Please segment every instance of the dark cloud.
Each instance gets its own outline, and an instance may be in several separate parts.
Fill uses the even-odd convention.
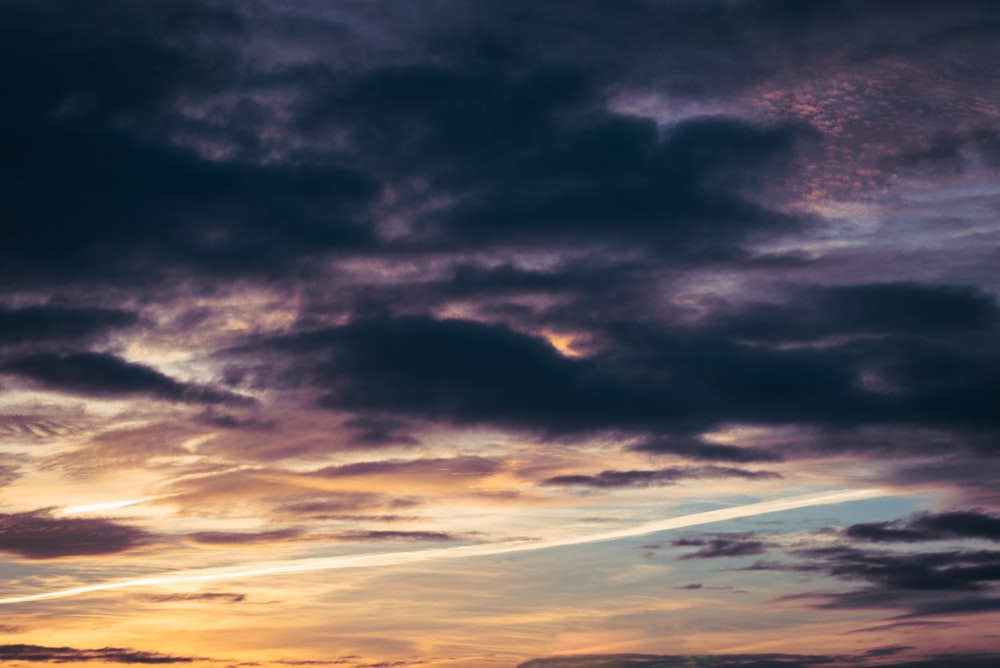
[[[550,486],[579,486],[599,488],[659,486],[675,484],[683,480],[698,479],[738,478],[747,479],[772,479],[781,478],[780,474],[767,471],[750,471],[731,467],[711,466],[702,467],[672,467],[654,470],[637,470],[625,471],[607,470],[594,475],[561,475],[544,479],[540,484]]]
[[[657,327],[616,324],[607,334],[609,344],[599,353],[582,358],[566,358],[543,339],[517,332],[508,327],[463,320],[435,320],[422,316],[364,321],[275,340],[265,346],[307,363],[295,374],[299,382],[309,382],[326,391],[319,403],[330,408],[363,412],[394,413],[415,418],[460,423],[486,423],[517,428],[566,433],[610,429],[703,428],[721,421],[840,423],[865,419],[885,419],[885,397],[858,388],[850,368],[851,359],[838,350],[769,350]]]
[[[129,362],[111,354],[86,352],[63,354],[39,353],[13,359],[0,365],[0,371],[30,379],[49,389],[93,396],[117,396],[144,395],[166,400],[205,404],[253,404],[253,399],[226,391],[177,381],[147,366]]]
[[[300,529],[282,529],[277,530],[254,532],[235,532],[213,531],[195,532],[186,535],[188,539],[200,544],[217,545],[240,545],[258,543],[268,543],[281,542],[299,539],[303,533]]]
[[[883,387],[885,394],[894,398],[888,404],[886,418],[899,423],[956,426],[978,429],[997,428],[998,403],[996,397],[1000,396],[1000,357],[988,342],[993,336],[987,335],[960,341],[900,336],[861,340],[845,345],[845,351],[855,358],[858,369],[872,374]]]
[[[799,551],[799,555],[816,560],[815,564],[805,564],[796,568],[804,571],[817,570],[845,580],[861,580],[885,589],[894,590],[984,590],[987,583],[1000,580],[1000,551],[961,551],[931,552],[911,554],[860,550],[848,547],[833,547]]]
[[[105,662],[135,664],[156,664],[189,663],[200,659],[194,657],[177,656],[153,652],[122,648],[106,647],[98,649],[84,649],[69,647],[55,647],[21,644],[0,645],[0,660],[7,661],[45,662],[52,663],[85,662]]]
[[[276,421],[261,419],[256,417],[238,415],[221,410],[214,406],[210,406],[197,417],[198,420],[211,425],[228,429],[236,429],[267,432],[272,431],[277,427]]]
[[[208,545],[237,546],[303,540],[333,540],[349,542],[376,542],[385,541],[430,542],[459,540],[463,537],[448,533],[433,531],[365,530],[352,530],[329,533],[309,533],[295,529],[254,532],[224,532],[220,531],[187,533],[187,538],[199,544]],[[352,516],[353,521],[384,521],[375,516],[360,516]],[[327,514],[318,517],[314,515],[312,519],[322,519],[328,521],[332,519],[345,519],[346,516],[332,516]]]
[[[911,628],[926,628],[954,626],[956,622],[932,621],[900,621],[876,626],[857,629],[849,632],[849,634],[864,633],[879,633],[902,628],[906,629]]]
[[[0,515],[0,551],[12,553],[26,559],[54,559],[64,557],[105,555],[124,552],[149,543],[153,537],[142,529],[102,519],[90,518],[55,518],[43,509],[38,511]]]
[[[197,601],[204,601],[230,603],[240,603],[246,600],[246,594],[223,592],[204,592],[206,593],[154,595],[146,597],[145,600],[158,603]]]
[[[667,437],[655,437],[643,440],[630,446],[629,450],[652,454],[677,455],[688,459],[722,461],[743,463],[758,462],[777,462],[783,460],[783,455],[762,448],[734,446],[708,442],[697,438],[665,436]]]
[[[682,547],[700,547],[701,549],[682,555],[680,559],[702,559],[724,557],[736,557],[756,555],[764,553],[771,544],[765,541],[755,538],[753,534],[718,534],[703,538],[683,538],[671,541],[671,545]]]
[[[360,462],[321,469],[315,473],[327,477],[346,477],[380,475],[418,476],[423,475],[441,475],[451,477],[459,476],[482,477],[489,476],[501,469],[502,462],[490,458],[475,456],[463,456],[452,458],[434,458],[411,460],[387,460],[368,462]]]
[[[326,495],[319,497],[310,497],[279,505],[274,508],[275,513],[296,518],[318,520],[343,520],[400,521],[414,518],[395,514],[385,514],[386,510],[395,510],[411,508],[418,504],[416,500],[400,498],[388,498],[372,493],[355,492]]]
[[[913,542],[960,539],[981,539],[1000,542],[1000,517],[977,511],[952,511],[933,514],[929,513],[912,516],[906,519],[889,522],[863,523],[851,525],[844,531],[847,538],[854,540],[872,542]]]
[[[978,127],[961,132],[945,129],[939,130],[918,145],[906,148],[894,156],[894,162],[902,167],[918,170],[934,170],[961,171],[971,167],[971,159],[978,158],[981,163],[989,168],[1000,168],[1000,135],[995,128],[985,127]]]
[[[964,330],[989,330],[996,325],[1000,311],[992,297],[971,286],[931,285],[911,283],[885,283],[823,287],[799,287],[795,300],[785,305],[756,304],[745,307],[735,314],[718,318],[710,327],[725,336],[760,341],[790,341],[848,334],[902,334],[935,335]]]
[[[527,426],[533,423],[574,426],[582,414],[601,415],[631,405],[630,397],[615,398],[596,373],[588,373],[590,364],[566,359],[543,340],[514,332],[507,328],[466,321],[440,321],[424,318],[405,319],[361,322],[349,326],[276,342],[281,350],[314,356],[327,350],[328,364],[315,368],[314,383],[331,387],[321,402],[328,407],[366,411],[393,412],[422,418],[463,422],[495,422]]]
[[[909,612],[898,617],[902,619],[927,616],[993,613],[1000,611],[1000,597],[981,596],[977,597],[949,598],[926,600],[911,603]]]
[[[793,554],[804,561],[791,563],[758,561],[747,570],[771,570],[826,575],[843,581],[863,583],[864,587],[857,589],[788,595],[782,599],[818,599],[816,609],[899,609],[905,611],[892,619],[907,619],[935,615],[989,613],[1000,609],[1000,600],[992,595],[994,584],[1000,580],[1000,552],[985,550],[954,550],[938,552],[894,552],[883,550],[862,550],[851,547],[836,546],[795,550]]]
[[[131,326],[138,322],[137,314],[128,311],[99,308],[79,308],[52,306],[31,306],[20,308],[8,308],[0,307],[0,343],[9,344],[80,340],[115,329]]]
[[[346,421],[344,426],[354,429],[355,433],[352,437],[351,442],[361,446],[397,445],[418,445],[420,440],[400,430],[410,426],[404,421],[386,417],[359,416]]]
[[[972,143],[978,152],[981,158],[986,165],[995,169],[1000,167],[1000,132],[995,128],[979,128],[972,133],[971,138]]]
[[[943,130],[936,133],[920,146],[908,148],[898,153],[896,159],[901,166],[912,168],[960,168],[961,152],[964,142],[962,137],[955,133]]]
[[[186,0],[163,7],[154,2],[98,2],[84,11],[70,2],[18,3],[4,7],[5,38],[0,49],[0,80],[19,102],[3,109],[3,150],[0,173],[9,185],[4,198],[5,239],[0,280],[6,285],[120,279],[142,283],[164,278],[170,268],[192,268],[215,275],[269,273],[327,250],[367,245],[371,236],[353,218],[352,208],[373,198],[379,187],[371,178],[339,165],[266,164],[238,153],[220,161],[204,154],[252,138],[258,129],[230,118],[229,131],[213,137],[210,129],[181,113],[181,99],[200,100],[228,91],[240,80],[241,60],[233,48],[243,31],[237,14],[209,3]],[[184,147],[179,138],[198,137]]]
[[[436,542],[460,540],[462,537],[450,533],[433,531],[394,531],[374,530],[341,531],[331,536],[337,540],[356,542],[399,541],[412,542]]]
[[[869,659],[904,654],[907,650],[901,647],[879,648],[857,655],[803,655],[772,653],[768,654],[668,655],[621,654],[611,655],[586,655],[564,656],[536,659],[519,664],[518,668],[687,668],[693,665],[703,666],[707,668],[824,668],[828,666],[851,664],[863,664]],[[1000,659],[1000,655],[990,652],[959,653],[930,655],[916,659],[900,657],[887,662],[881,661],[876,665],[886,668],[938,668],[945,666],[960,668],[990,668]]]

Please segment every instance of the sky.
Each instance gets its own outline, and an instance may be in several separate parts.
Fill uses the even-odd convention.
[[[502,0],[0,0],[0,644],[2,666],[155,664],[226,668],[299,666],[505,668],[987,668],[1000,662],[1000,5],[992,0]]]

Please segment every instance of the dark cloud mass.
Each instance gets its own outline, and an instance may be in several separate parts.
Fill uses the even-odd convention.
[[[230,392],[177,381],[147,366],[128,362],[113,355],[101,353],[74,353],[62,355],[49,353],[39,353],[10,360],[0,365],[0,371],[28,378],[54,390],[93,396],[146,395],[166,400],[205,404],[253,404],[253,399]]]
[[[1000,517],[974,511],[953,511],[934,514],[917,515],[907,519],[889,522],[865,523],[850,525],[844,533],[849,539],[872,542],[912,542],[955,539],[980,539],[1000,542]]]
[[[1000,610],[1000,599],[995,596],[996,583],[1000,580],[1000,552],[993,550],[969,550],[961,549],[932,552],[896,552],[885,550],[868,550],[842,546],[797,549],[792,552],[801,561],[791,563],[759,561],[747,569],[761,571],[770,570],[825,575],[845,582],[862,584],[862,588],[836,591],[825,589],[810,593],[790,595],[779,600],[813,600],[815,609],[897,609],[903,611],[891,619],[905,619],[954,614],[989,614]]]
[[[63,341],[83,339],[109,330],[134,325],[138,319],[135,313],[116,309],[88,308],[76,308],[52,306],[32,306],[12,309],[0,307],[0,343],[5,344],[47,341]]]
[[[60,282],[97,279],[156,280],[171,266],[193,267],[215,274],[271,272],[291,257],[302,258],[318,250],[363,246],[371,236],[351,220],[350,207],[372,197],[379,187],[368,177],[337,165],[265,165],[254,159],[211,160],[194,147],[177,145],[178,136],[199,134],[176,108],[182,97],[210,95],[236,82],[239,56],[225,46],[241,34],[241,18],[234,12],[187,0],[166,7],[154,2],[98,2],[85,9],[71,2],[6,3],[0,79],[7,90],[19,90],[19,104],[6,106],[2,117],[4,149],[0,172],[8,185],[3,201],[6,234],[0,280],[16,288],[26,281]]]
[[[770,479],[781,478],[780,474],[767,471],[753,471],[729,467],[713,466],[703,467],[675,467],[653,470],[639,470],[623,471],[607,470],[594,475],[563,475],[547,478],[540,483],[549,486],[578,486],[600,488],[657,486],[675,484],[686,479],[717,479],[721,478]]]
[[[763,449],[750,447],[740,447],[716,443],[707,442],[702,439],[677,437],[653,437],[632,445],[630,449],[640,452],[652,454],[676,455],[691,459],[697,459],[746,463],[753,462],[774,462],[783,460],[782,454]]]
[[[764,553],[769,545],[766,541],[758,540],[751,535],[741,534],[721,534],[705,538],[684,538],[671,541],[671,545],[682,547],[700,547],[701,549],[683,555],[680,559],[705,559],[721,557],[737,557],[757,555]]]
[[[26,559],[55,559],[63,557],[108,555],[127,551],[152,541],[152,536],[145,531],[138,528],[102,519],[53,517],[43,509],[38,511],[0,515],[0,551],[12,553]]]
[[[740,339],[763,340],[795,340],[820,338],[826,336],[861,334],[901,334],[928,335],[967,330],[989,330],[996,325],[1000,311],[992,298],[970,286],[924,285],[905,283],[888,283],[826,287],[800,288],[793,303],[785,305],[758,305],[746,307],[739,313],[719,319],[715,325],[726,335]]]
[[[52,663],[81,662],[93,662],[137,664],[155,664],[190,663],[197,660],[193,657],[177,656],[161,653],[124,648],[106,647],[98,649],[84,649],[69,647],[55,647],[21,644],[0,645],[0,659],[7,661],[45,662]]]

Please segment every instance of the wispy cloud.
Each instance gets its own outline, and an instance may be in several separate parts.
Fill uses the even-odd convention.
[[[688,515],[612,531],[543,540],[471,545],[448,548],[339,557],[307,559],[276,565],[226,569],[205,572],[181,573],[99,584],[37,594],[0,598],[0,604],[9,604],[79,595],[93,592],[130,587],[212,581],[286,573],[348,568],[370,568],[435,560],[497,555],[531,551],[614,540],[703,524],[794,509],[841,503],[884,496],[884,491],[871,489],[832,492],[780,499]]]

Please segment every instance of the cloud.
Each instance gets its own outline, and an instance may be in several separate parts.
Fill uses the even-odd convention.
[[[10,484],[22,476],[21,475],[19,467],[12,465],[0,465],[0,488]]]
[[[320,496],[303,497],[274,507],[274,513],[303,519],[322,520],[331,520],[344,519],[353,520],[362,519],[376,521],[398,521],[412,518],[393,514],[385,514],[384,511],[411,508],[418,504],[415,500],[399,498],[395,499],[374,493],[347,492]],[[378,511],[383,513],[373,514]]]
[[[718,534],[705,538],[683,538],[671,541],[671,545],[685,547],[701,547],[702,549],[688,553],[679,558],[684,560],[726,557],[738,557],[762,554],[773,544],[754,538],[754,534]]]
[[[946,130],[938,130],[918,144],[905,147],[892,157],[894,163],[917,172],[929,170],[954,171],[962,171],[971,167],[970,158],[974,156],[988,168],[997,169],[1000,165],[1000,135],[994,127],[978,127],[962,131]]]
[[[176,656],[154,652],[122,648],[106,647],[99,649],[82,649],[70,647],[56,647],[20,644],[0,645],[0,660],[7,661],[45,662],[52,663],[87,662],[91,661],[133,664],[156,664],[189,663],[200,660],[195,657]]]
[[[769,350],[647,325],[616,324],[609,328],[607,349],[585,358],[566,358],[546,340],[517,332],[506,326],[455,319],[402,317],[359,321],[347,325],[278,338],[263,344],[265,350],[277,351],[302,365],[291,378],[325,390],[319,404],[332,409],[400,415],[459,424],[485,424],[558,433],[604,430],[687,429],[725,421],[806,422],[840,422],[883,418],[885,397],[862,390],[852,376],[850,358],[838,350]]]
[[[278,542],[305,541],[326,541],[330,540],[352,542],[404,541],[413,542],[432,542],[461,540],[461,536],[439,531],[354,530],[331,532],[306,532],[300,529],[282,529],[278,530],[251,532],[206,531],[187,534],[186,538],[200,545],[223,546],[250,546],[256,544],[268,545]],[[376,516],[359,515],[355,516],[314,515],[311,519],[333,520],[349,518],[356,521],[387,521]]]
[[[631,0],[612,12],[602,3],[594,0],[579,3],[571,23],[557,9],[528,2],[511,2],[480,15],[480,24],[489,26],[496,41],[507,49],[495,49],[511,59],[526,54],[598,68],[603,76],[627,88],[659,89],[672,98],[701,100],[725,98],[760,85],[788,84],[796,75],[815,76],[815,71],[842,71],[847,64],[855,73],[892,55],[909,65],[931,61],[955,50],[974,58],[978,46],[987,48],[998,29],[984,17],[992,10],[987,1],[973,0],[946,8],[934,3],[909,3],[899,0],[872,4],[838,0],[815,6],[784,0],[731,4],[719,0],[660,3]],[[706,44],[712,44],[711,57],[695,57],[704,53]],[[887,22],[894,28],[890,31],[883,29]],[[473,42],[474,33],[463,44]]]
[[[818,668],[840,664],[862,664],[870,658],[891,656],[906,653],[907,647],[877,648],[858,655],[806,655],[773,653],[761,654],[667,655],[622,654],[606,655],[574,655],[535,659],[519,664],[518,668],[686,668],[693,664],[710,668]],[[900,657],[887,662],[881,660],[877,665],[885,668],[935,668],[941,666],[960,668],[990,668],[999,659],[1000,655],[990,652],[968,652],[947,654],[932,654],[916,659]]]
[[[88,338],[110,330],[123,328],[135,325],[138,321],[138,316],[133,312],[117,309],[64,307],[45,305],[11,309],[0,306],[0,344],[11,344],[68,341],[75,341]]]
[[[204,531],[187,534],[188,539],[200,544],[217,545],[242,545],[256,543],[267,543],[282,542],[299,539],[304,535],[300,529],[281,529],[268,531],[250,532]]]
[[[987,550],[953,550],[937,552],[895,552],[884,550],[863,550],[851,547],[835,546],[793,550],[792,555],[805,560],[793,563],[758,561],[747,570],[769,570],[821,574],[844,581],[864,583],[862,588],[842,591],[824,591],[783,596],[781,600],[817,599],[822,601],[812,606],[817,609],[879,609],[894,608],[906,611],[892,618],[901,619],[938,615],[988,613],[1000,609],[1000,600],[992,595],[994,584],[1000,580],[1000,552]]]
[[[144,395],[166,400],[191,403],[248,405],[254,403],[254,399],[223,390],[178,381],[147,366],[126,361],[114,355],[103,353],[84,352],[66,354],[38,353],[12,359],[0,365],[1,371],[30,379],[49,389],[93,396],[119,396]]]
[[[995,541],[1000,541],[1000,517],[977,511],[952,511],[933,514],[927,513],[912,516],[906,519],[888,522],[862,523],[849,526],[845,531],[845,537],[854,540],[872,542],[915,542],[939,540],[968,539],[981,539]]]
[[[39,560],[78,556],[91,556],[121,553],[149,543],[154,537],[142,529],[98,518],[54,518],[45,509],[36,511],[10,514],[0,514],[0,551],[8,552],[26,559]]]
[[[744,306],[734,314],[718,317],[707,327],[728,337],[761,341],[791,341],[841,335],[874,334],[900,334],[933,335],[974,330],[990,330],[996,326],[1000,312],[993,298],[973,286],[965,286],[906,283],[882,283],[817,287],[800,287],[792,292],[796,297],[786,305],[756,304]]]
[[[729,0],[575,0],[571,16],[557,3],[396,2],[50,1],[3,3],[0,82],[11,102],[0,109],[0,289],[0,370],[5,391],[2,436],[24,453],[0,463],[4,496],[34,498],[54,475],[153,487],[121,495],[153,499],[194,561],[223,546],[253,551],[307,541],[476,541],[452,530],[449,504],[471,499],[494,510],[558,502],[567,519],[583,507],[565,496],[601,494],[604,509],[583,511],[622,520],[637,488],[775,487],[779,469],[789,485],[864,481],[982,508],[855,524],[842,533],[844,552],[796,551],[767,567],[826,582],[820,604],[928,616],[994,609],[994,553],[921,541],[996,541],[997,457],[1000,431],[995,178],[1000,161],[1000,135],[982,111],[994,109],[1000,28],[995,1]],[[105,519],[58,518],[40,511],[6,515],[0,546],[20,560],[121,553],[153,539],[141,529]],[[694,559],[745,557],[774,549],[760,535],[688,537],[690,553],[676,568],[706,568]],[[830,657],[758,655],[704,660],[789,665]],[[199,531],[208,515],[257,530]],[[893,646],[859,658],[901,662],[906,653]],[[655,665],[673,658],[629,656],[600,661]]]
[[[737,119],[709,118],[685,121],[661,135],[649,120],[611,116],[583,130],[545,138],[552,148],[535,141],[509,153],[510,172],[494,172],[474,196],[439,214],[445,238],[475,244],[551,242],[563,239],[576,245],[590,238],[617,244],[645,243],[660,254],[691,255],[724,251],[753,232],[786,230],[798,224],[793,217],[768,210],[736,194],[734,181],[762,166],[769,159],[791,150],[798,132],[794,127],[759,128]]]
[[[448,458],[431,458],[411,460],[385,460],[355,463],[329,467],[318,470],[314,474],[333,478],[387,475],[391,476],[412,477],[442,476],[452,479],[459,477],[488,477],[501,469],[503,462],[491,458],[471,455]]]
[[[677,455],[689,459],[745,463],[758,462],[778,462],[783,460],[783,455],[762,448],[734,446],[709,442],[696,438],[663,436],[648,438],[629,446],[629,450],[650,454]]]
[[[783,477],[778,473],[766,471],[751,471],[729,467],[707,466],[703,467],[672,467],[654,470],[637,470],[625,471],[607,470],[594,475],[561,475],[544,479],[540,484],[548,486],[581,486],[599,488],[632,487],[643,487],[675,484],[683,480],[696,479],[740,478],[745,479],[774,479]]]
[[[331,536],[338,540],[356,542],[391,541],[426,542],[437,542],[461,540],[460,536],[444,532],[432,531],[392,531],[372,530],[364,531],[353,531],[337,532]]]
[[[205,593],[152,595],[143,598],[151,602],[160,603],[197,601],[204,601],[230,603],[243,603],[246,599],[246,594],[223,592],[203,592]]]
[[[263,164],[253,138],[265,113],[247,102],[241,123],[231,117],[225,132],[212,128],[212,119],[185,118],[178,99],[204,101],[229,90],[240,80],[241,57],[233,47],[243,34],[244,24],[238,13],[203,2],[185,1],[167,8],[152,2],[98,4],[85,11],[61,2],[58,12],[46,5],[23,4],[5,8],[5,22],[13,32],[0,48],[1,76],[18,94],[18,107],[6,109],[1,119],[8,141],[0,172],[17,175],[20,185],[5,207],[8,236],[1,253],[0,283],[9,284],[103,282],[119,279],[141,283],[160,282],[179,268],[214,275],[261,275],[289,269],[292,260],[305,261],[320,251],[363,247],[372,237],[354,218],[353,208],[372,199],[380,187],[369,177],[337,164]],[[230,144],[230,158],[218,161],[204,155],[221,145]]]
[[[379,418],[366,416],[352,418],[345,422],[345,426],[357,430],[350,442],[362,446],[395,445],[419,445],[419,440],[409,434],[399,431],[409,425],[404,421],[383,417]]]
[[[842,579],[864,581],[889,590],[983,590],[988,582],[1000,580],[1000,552],[984,550],[976,551],[954,551],[907,554],[878,551],[866,551],[848,547],[805,549],[796,554],[816,560],[816,563],[802,565],[796,568],[806,571],[814,570],[824,572]]]

